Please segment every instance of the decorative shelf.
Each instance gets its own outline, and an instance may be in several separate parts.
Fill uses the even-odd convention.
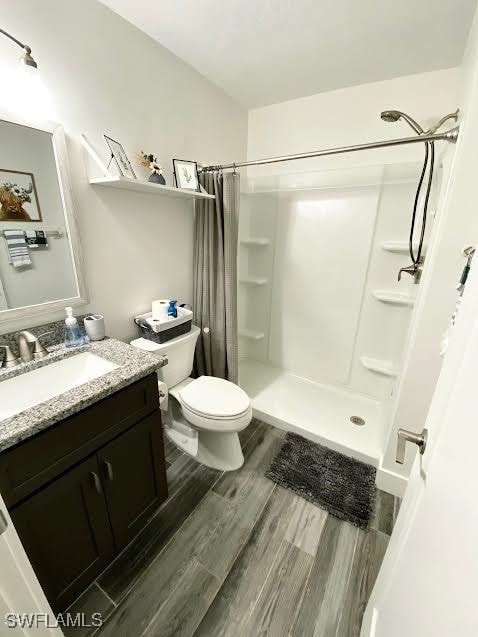
[[[384,290],[376,290],[372,292],[374,297],[381,302],[393,305],[400,306],[413,306],[414,302],[414,298],[407,294],[403,293]]]
[[[255,277],[247,277],[239,279],[239,283],[252,286],[261,286],[265,285],[268,281],[268,279],[267,278]]]
[[[266,246],[270,244],[270,240],[266,238],[256,237],[258,238],[252,237],[248,238],[246,238],[240,239],[240,243],[245,246],[250,247],[262,247]]]
[[[108,187],[152,194],[193,200],[196,199],[215,199],[214,195],[200,192],[181,189],[169,186],[161,185],[150,182],[137,179],[128,178],[123,176],[110,176],[98,178],[90,179],[90,184],[95,186]]]
[[[243,329],[239,329],[239,336],[253,340],[257,340],[255,341],[261,340],[265,337],[264,333],[259,331],[250,329],[242,328]]]
[[[381,245],[383,250],[395,253],[404,254],[408,254],[409,250],[409,241],[384,241]],[[418,250],[418,244],[413,243],[414,250]],[[427,246],[424,242],[423,247],[423,251],[426,251]]]
[[[371,358],[363,356],[360,360],[363,366],[370,371],[381,375],[389,377],[393,377],[397,376],[397,371],[394,367],[390,361],[378,359]]]

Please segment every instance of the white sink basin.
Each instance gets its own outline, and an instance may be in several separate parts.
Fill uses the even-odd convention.
[[[118,365],[90,352],[84,352],[20,375],[0,383],[0,422],[14,415],[66,392],[116,369]]]

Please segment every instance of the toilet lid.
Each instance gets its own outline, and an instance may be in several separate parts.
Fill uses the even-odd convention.
[[[208,417],[231,418],[241,415],[249,409],[250,405],[250,400],[247,394],[239,387],[231,382],[218,378],[206,376],[202,376],[188,384],[180,393],[180,400],[186,407],[199,414],[203,414]]]

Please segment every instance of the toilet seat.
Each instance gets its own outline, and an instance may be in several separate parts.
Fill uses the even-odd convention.
[[[177,393],[183,414],[188,422],[201,429],[223,431],[238,431],[247,426],[251,420],[252,410],[249,397],[241,388],[229,381],[213,377],[203,376],[184,385]]]
[[[181,403],[184,406],[190,411],[198,415],[216,419],[230,419],[239,418],[247,412],[250,406],[250,400],[247,394],[240,387],[229,381],[215,377],[205,376],[201,376],[180,390],[179,394]]]

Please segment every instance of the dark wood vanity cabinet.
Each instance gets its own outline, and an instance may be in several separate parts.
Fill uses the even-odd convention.
[[[11,517],[29,558],[50,603],[57,610],[64,609],[106,566],[113,556],[115,551],[104,495],[101,491],[97,491],[94,482],[94,475],[98,476],[99,466],[95,456],[81,463],[38,492],[11,511]]]
[[[153,414],[145,419],[111,442],[98,452],[98,457],[103,488],[116,548],[123,548],[135,536],[166,496],[166,487],[165,468],[161,430],[157,425],[157,414]]]
[[[156,376],[152,375],[126,388],[0,455],[0,487],[18,533],[35,571],[53,608],[58,611],[64,609],[88,586],[113,558],[141,529],[167,495],[166,475]],[[79,433],[75,426],[86,425],[75,439],[75,445],[63,438],[73,431]]]

